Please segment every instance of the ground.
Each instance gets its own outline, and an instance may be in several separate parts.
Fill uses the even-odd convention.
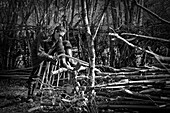
[[[1,85],[0,90],[0,113],[27,113],[28,109],[32,107],[33,105],[34,104],[27,103],[26,100],[27,93],[26,80],[20,80],[4,79],[0,79],[0,87]]]
[[[27,111],[31,109],[29,108],[34,108],[34,107],[39,105],[39,101],[34,101],[36,102],[30,103],[26,102],[27,92],[27,85],[26,80],[13,79],[1,78],[0,81],[0,113],[27,113],[29,112]],[[131,112],[126,112],[126,113],[155,113],[155,111],[150,110],[150,112],[149,111],[149,109],[147,109],[147,112],[141,112],[132,110]],[[107,113],[124,113],[125,112],[119,112],[111,110],[109,110],[109,109],[105,111],[101,111],[102,113],[106,113],[106,112],[107,111]],[[37,110],[33,111],[28,113],[41,113],[43,111]],[[121,107],[120,111],[124,111]],[[164,113],[168,111],[166,110],[162,111],[164,112]]]

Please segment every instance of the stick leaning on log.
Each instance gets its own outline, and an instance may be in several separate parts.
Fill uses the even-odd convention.
[[[159,61],[161,65],[166,69],[167,69],[168,72],[170,73],[170,72],[166,66],[164,66],[160,60],[161,59],[163,59],[170,60],[170,57],[167,57],[159,55],[151,51],[144,49],[133,44],[129,42],[125,39],[120,36],[116,33],[109,33],[110,36],[114,36],[119,39],[123,41],[130,46],[138,49],[149,54],[154,56],[158,61],[158,63]]]

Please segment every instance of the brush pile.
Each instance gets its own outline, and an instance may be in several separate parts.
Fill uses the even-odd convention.
[[[128,67],[119,69],[112,69],[112,72],[106,72],[98,73],[96,76],[96,95],[97,104],[99,109],[104,109],[108,108],[113,109],[118,109],[123,108],[121,109],[126,109],[157,110],[166,110],[170,109],[170,74],[170,70],[168,69],[164,69],[153,66],[151,67],[140,67],[136,68],[132,67]]]
[[[149,111],[149,110],[153,112],[156,110],[157,111],[166,111],[170,110],[170,74],[170,70],[168,69],[159,68],[154,66],[142,67],[129,67],[118,69],[113,68],[109,67],[104,67],[100,66],[102,67],[98,67],[102,72],[98,72],[96,73],[95,82],[95,87],[91,87],[87,85],[89,84],[87,83],[80,86],[84,86],[88,89],[85,92],[85,96],[88,97],[88,91],[95,90],[95,97],[94,95],[96,107],[100,112],[131,111],[129,110],[135,111],[133,110],[142,111]],[[1,77],[8,77],[16,79],[27,79],[31,70],[29,67],[28,69],[22,70],[14,70],[1,72]],[[87,73],[80,73],[77,76],[80,83],[81,85],[82,81],[88,81],[89,77],[88,77]],[[109,72],[105,71],[108,70],[105,68],[108,68]],[[77,97],[74,95],[72,95],[72,97]],[[90,99],[87,100],[90,101]],[[69,104],[72,105],[74,104]]]

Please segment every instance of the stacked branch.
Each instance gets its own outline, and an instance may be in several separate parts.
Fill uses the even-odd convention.
[[[139,109],[143,108],[144,109],[155,109],[159,110],[170,109],[170,107],[168,103],[170,102],[170,90],[169,92],[170,84],[170,75],[167,70],[162,69],[162,73],[160,73],[159,69],[152,69],[152,70],[144,68],[145,69],[141,69],[137,71],[132,70],[134,69],[129,69],[129,71],[111,72],[102,72],[97,74],[95,80],[96,78],[96,83],[98,83],[95,88],[96,90],[97,100],[99,108],[100,109],[108,108],[113,109],[120,108],[125,107],[123,108]]]

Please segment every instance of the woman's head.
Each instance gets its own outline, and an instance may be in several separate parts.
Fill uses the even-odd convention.
[[[66,29],[65,28],[61,26],[57,26],[54,31],[54,33],[59,35],[60,36],[64,36],[66,32]]]
[[[61,26],[59,26],[55,27],[55,28],[52,35],[52,39],[53,41],[57,41],[60,37],[61,40],[62,38],[65,34],[66,33],[66,29],[65,28]]]

